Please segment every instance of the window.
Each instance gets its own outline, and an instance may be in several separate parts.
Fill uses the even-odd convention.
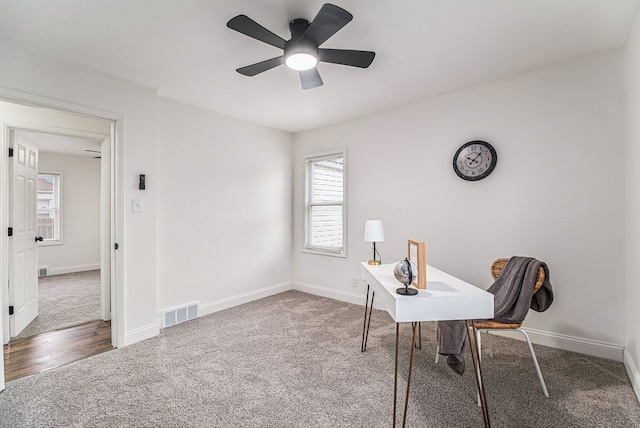
[[[61,215],[61,205],[62,173],[42,173],[38,175],[37,198],[37,235],[43,238],[41,245],[52,244],[62,244]]]
[[[305,224],[305,252],[309,252],[337,256],[346,257],[346,217],[345,200],[346,186],[345,173],[346,149],[319,154],[306,158]]]

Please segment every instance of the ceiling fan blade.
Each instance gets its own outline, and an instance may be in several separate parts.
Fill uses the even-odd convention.
[[[280,56],[274,58],[257,63],[247,66],[236,69],[237,72],[246,76],[254,76],[258,74],[271,69],[284,63],[284,56]]]
[[[310,89],[318,87],[323,85],[322,79],[317,69],[318,68],[314,68],[309,70],[301,71],[299,73],[302,86],[303,89]]]
[[[318,47],[321,45],[354,18],[352,14],[339,7],[328,3],[323,5],[305,33],[302,37],[302,39],[308,38],[314,41]]]
[[[279,48],[284,49],[286,41],[284,39],[268,30],[245,15],[239,15],[228,21],[227,26],[232,29],[255,39]]]
[[[363,68],[367,68],[372,62],[375,56],[375,52],[354,50],[332,49],[318,49],[318,56],[320,61],[332,63]]]

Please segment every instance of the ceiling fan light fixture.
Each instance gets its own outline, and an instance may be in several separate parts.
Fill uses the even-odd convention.
[[[254,39],[283,50],[283,55],[236,69],[239,74],[251,77],[267,71],[284,64],[289,68],[298,71],[302,89],[311,89],[324,85],[316,65],[320,62],[330,63],[362,68],[368,68],[375,56],[375,52],[343,49],[320,49],[320,46],[352,20],[354,15],[337,6],[325,3],[311,22],[302,18],[293,19],[289,24],[291,38],[286,40],[265,28],[245,15],[238,15],[227,21],[227,27]]]
[[[292,69],[297,71],[301,71],[313,69],[317,65],[318,61],[317,57],[309,53],[303,52],[299,52],[290,55],[286,57],[285,63],[288,67]]]

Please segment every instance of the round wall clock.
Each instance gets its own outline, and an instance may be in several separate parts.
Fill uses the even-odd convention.
[[[473,181],[481,180],[489,175],[495,167],[497,162],[497,154],[492,145],[484,141],[477,140],[466,143],[459,148],[456,152],[453,159],[453,168],[457,175],[464,180]]]

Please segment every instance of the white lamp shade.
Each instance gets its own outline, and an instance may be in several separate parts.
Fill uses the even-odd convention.
[[[365,226],[364,242],[381,242],[385,240],[383,224],[382,220],[367,220]]]

